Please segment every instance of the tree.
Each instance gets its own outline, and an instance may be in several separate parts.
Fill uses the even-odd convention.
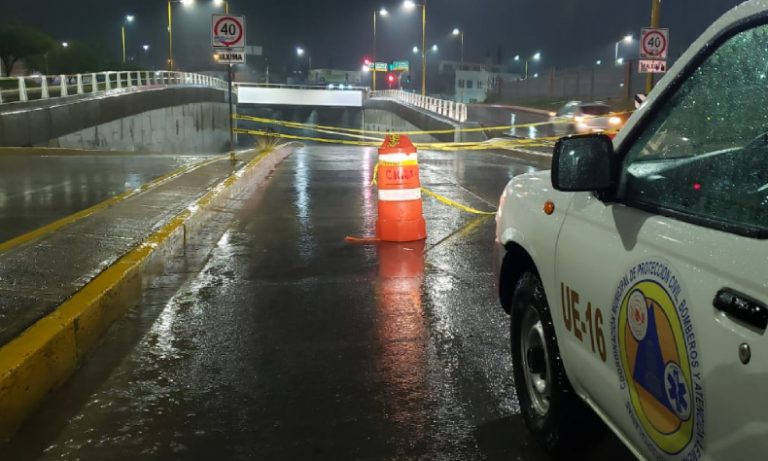
[[[28,26],[18,25],[0,25],[0,59],[7,75],[10,75],[14,66],[18,60],[45,54],[53,47],[54,43],[52,38],[40,31]]]

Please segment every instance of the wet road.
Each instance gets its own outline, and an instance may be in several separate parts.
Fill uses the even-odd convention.
[[[274,174],[269,184],[234,210],[225,210],[203,238],[213,245],[196,244],[151,285],[136,309],[112,329],[99,351],[67,386],[54,395],[48,408],[27,424],[14,442],[0,449],[0,460],[196,460],[200,459],[339,460],[428,459],[460,460],[500,459],[548,460],[531,441],[523,425],[512,387],[507,318],[495,298],[490,262],[494,217],[476,217],[426,198],[425,207],[429,236],[424,244],[352,246],[343,243],[345,235],[371,235],[375,221],[375,190],[369,187],[376,151],[329,146],[304,148],[288,158]],[[434,191],[476,208],[491,209],[508,178],[533,168],[506,156],[486,153],[422,154],[422,183]],[[628,459],[611,438],[588,459]]]
[[[94,205],[109,198],[140,186],[183,166],[194,163],[206,158],[198,155],[174,155],[110,153],[81,155],[38,155],[7,153],[2,152],[0,156],[0,242],[3,242]]]

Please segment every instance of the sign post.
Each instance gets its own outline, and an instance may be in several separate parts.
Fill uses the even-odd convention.
[[[234,128],[233,81],[233,63],[245,63],[246,32],[245,27],[245,15],[226,15],[212,15],[212,25],[211,29],[212,47],[216,52],[215,57],[217,62],[227,65],[230,140],[229,144],[231,157],[234,158],[235,142]]]

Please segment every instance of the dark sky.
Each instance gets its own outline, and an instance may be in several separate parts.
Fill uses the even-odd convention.
[[[449,34],[457,26],[465,30],[466,60],[478,60],[491,55],[495,61],[500,48],[506,61],[516,54],[543,53],[542,67],[561,67],[593,63],[596,59],[611,60],[614,52],[614,43],[627,33],[638,35],[640,28],[650,21],[650,0],[428,0],[428,42],[440,45],[439,58],[458,59],[459,42]],[[358,69],[364,57],[372,54],[372,15],[374,10],[385,5],[392,13],[389,18],[379,21],[379,57],[389,60],[410,59],[412,47],[420,42],[418,14],[402,12],[400,2],[383,0],[231,0],[232,12],[246,14],[249,44],[264,46],[266,55],[274,67],[296,63],[295,46],[302,45],[311,53],[313,66]],[[118,59],[120,54],[120,25],[125,14],[134,14],[137,20],[128,29],[128,47],[136,52],[143,43],[151,44],[150,54],[141,58],[160,67],[167,53],[166,0],[0,0],[0,21],[11,20],[34,25],[60,40],[85,40]],[[738,0],[662,0],[662,26],[671,28],[671,52],[677,56],[720,14],[742,1]],[[195,70],[210,61],[210,15],[214,10],[209,0],[197,0],[196,6],[188,9],[174,4],[174,44],[178,64],[188,70]],[[636,47],[628,57],[637,57]]]

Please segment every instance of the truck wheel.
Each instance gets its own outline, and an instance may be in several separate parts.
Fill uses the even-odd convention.
[[[576,395],[572,389],[563,367],[552,321],[542,284],[537,274],[527,272],[519,279],[514,291],[511,312],[511,343],[515,386],[524,421],[540,445],[553,454],[575,454],[573,450],[580,445],[577,441],[584,432],[584,424],[597,418]]]

